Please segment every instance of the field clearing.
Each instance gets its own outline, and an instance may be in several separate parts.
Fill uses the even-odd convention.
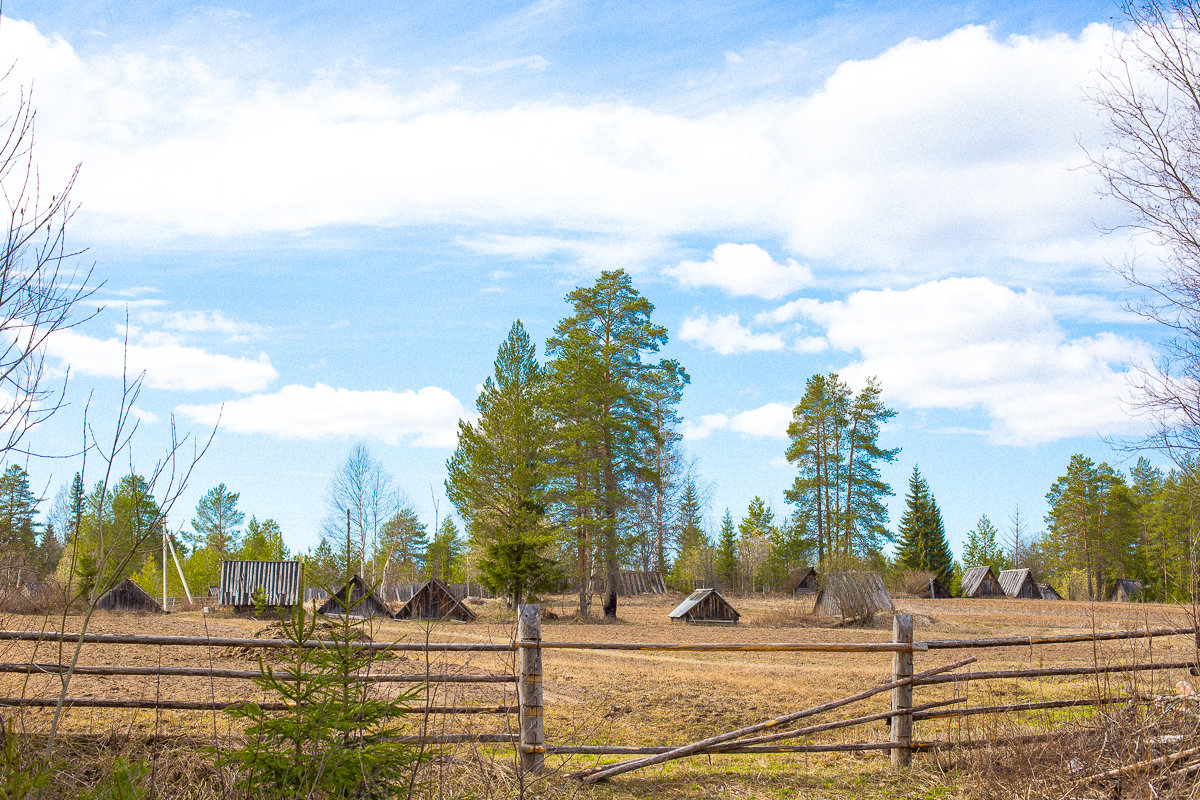
[[[546,744],[664,745],[686,743],[859,691],[891,679],[891,653],[665,652],[560,650],[543,650]],[[841,797],[970,796],[954,773],[942,772],[952,758],[917,755],[911,772],[893,771],[884,753],[726,755],[686,759],[617,778],[606,785],[582,788],[560,773],[595,763],[597,756],[547,757],[551,775],[539,783],[543,793],[606,797],[693,797],[720,794],[731,797]],[[696,626],[671,623],[666,616],[682,595],[623,598],[618,622],[580,622],[569,616],[571,597],[552,598],[544,607],[561,618],[543,620],[543,642],[603,641],[657,643],[890,642],[891,617],[881,617],[870,627],[843,627],[807,616],[812,600],[756,596],[730,598],[744,616],[737,626]],[[897,598],[897,611],[914,615],[916,640],[1047,635],[1190,625],[1190,610],[1165,605],[1016,600],[928,600]],[[914,668],[917,672],[975,654],[973,671],[1191,660],[1197,653],[1191,636],[1158,639],[918,652]],[[210,739],[237,733],[235,724],[223,713],[76,708],[66,713],[64,731],[105,735],[179,733]],[[74,697],[212,700],[268,699],[250,681],[228,679],[75,676],[69,694]],[[916,687],[915,704],[966,694],[973,705],[1095,696],[1097,677],[1080,676],[979,682]],[[256,654],[232,648],[86,644],[80,664],[194,666],[239,669],[257,668]],[[143,633],[249,637],[268,629],[267,622],[225,614],[183,612],[164,617],[96,613],[89,631],[100,633]],[[475,604],[482,614],[476,623],[435,625],[391,621],[374,623],[375,641],[511,641],[514,623],[498,602]],[[507,653],[431,653],[430,672],[513,673],[514,655]],[[431,705],[515,704],[512,685],[442,684],[428,701]],[[1198,681],[1182,669],[1156,673],[1115,673],[1098,679],[1113,692],[1171,693],[1179,680]],[[515,718],[467,714],[433,719],[432,733],[514,732]],[[954,738],[995,729],[999,723],[983,716],[964,721],[917,722],[914,739]],[[0,695],[53,696],[60,686],[58,676],[0,674]],[[56,661],[59,645],[0,641],[0,662]],[[817,735],[811,742],[885,741],[886,725],[879,723]],[[1094,714],[1092,709],[1025,713],[1020,718],[1029,731]],[[386,671],[415,673],[427,667],[422,653],[401,653],[387,660]],[[475,746],[472,755],[507,770],[512,748]],[[886,692],[829,718],[849,717],[888,709]],[[41,617],[3,615],[0,624],[7,629],[39,629],[47,622]],[[48,723],[50,711],[29,709],[22,715],[25,729],[33,733]],[[78,631],[79,617],[49,622]]]

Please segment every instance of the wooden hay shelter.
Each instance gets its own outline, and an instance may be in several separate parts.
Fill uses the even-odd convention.
[[[150,595],[136,583],[127,578],[100,597],[95,605],[97,609],[108,611],[119,611],[149,613],[166,613],[160,604]]]
[[[961,595],[968,598],[997,597],[1006,595],[1003,588],[989,566],[975,566],[967,569],[963,576],[961,587]]]
[[[818,574],[813,566],[797,567],[789,573],[786,585],[786,590],[795,595],[815,594],[818,590]]]
[[[618,576],[617,591],[618,596],[631,596],[645,594],[666,594],[665,580],[661,572],[653,571],[620,571]]]
[[[702,588],[693,592],[667,616],[675,622],[724,624],[736,624],[741,614],[714,588]]]
[[[929,578],[928,582],[921,590],[916,593],[916,597],[934,599],[948,599],[952,597],[951,593],[941,582],[936,576]]]
[[[1049,583],[1039,583],[1038,586],[1041,598],[1045,600],[1064,600],[1063,596]]]
[[[839,616],[845,620],[868,620],[880,612],[892,612],[895,606],[879,574],[871,572],[845,572],[828,574],[825,584],[818,593],[814,605],[813,613],[819,616],[835,617]]]
[[[1142,599],[1142,581],[1124,578],[1116,580],[1108,599],[1114,602],[1127,602]]]
[[[302,566],[300,561],[262,561],[222,560],[218,606],[232,606],[236,612],[254,611],[256,604],[256,592],[264,608],[271,611],[288,609],[300,602],[300,595],[302,579]]]
[[[1031,570],[1026,568],[1002,570],[998,579],[1006,596],[1025,599],[1042,599],[1040,589],[1035,581]]]
[[[450,620],[464,622],[474,621],[477,615],[457,598],[448,586],[439,579],[435,578],[430,580],[417,589],[409,600],[393,615],[395,619]]]
[[[378,616],[390,616],[390,612],[385,604],[359,575],[355,574],[348,583],[331,596],[317,609],[318,613],[327,616],[346,616],[363,619]]]

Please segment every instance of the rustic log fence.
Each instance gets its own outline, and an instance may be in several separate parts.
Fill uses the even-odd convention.
[[[375,651],[435,653],[512,653],[515,657],[511,673],[413,672],[360,675],[359,680],[376,683],[443,683],[512,684],[517,704],[429,705],[412,707],[411,714],[516,715],[515,733],[447,734],[405,737],[414,743],[428,745],[471,742],[514,745],[524,772],[543,772],[547,755],[628,755],[634,758],[572,774],[588,783],[677,758],[700,754],[858,752],[885,751],[897,767],[909,765],[913,753],[981,745],[978,741],[922,740],[914,738],[914,722],[984,715],[1150,701],[1148,697],[1132,694],[962,707],[965,696],[914,703],[916,687],[1006,679],[1094,675],[1197,668],[1195,660],[959,672],[977,659],[976,655],[914,673],[914,654],[1054,644],[1115,641],[1197,634],[1197,629],[1184,627],[1061,635],[917,641],[911,615],[896,614],[891,642],[695,643],[573,642],[542,640],[540,607],[528,605],[520,607],[515,639],[504,642],[364,642],[356,646]],[[556,649],[600,651],[890,653],[893,661],[891,680],[851,695],[696,742],[665,746],[627,746],[547,743],[544,725],[543,652]],[[39,631],[0,631],[0,641],[254,648],[333,647],[335,642],[175,635],[58,633]],[[0,673],[254,679],[260,671],[195,667],[78,665],[74,667],[30,659],[28,663],[0,663]],[[25,707],[121,708],[191,711],[214,711],[242,704],[243,700],[217,701],[67,697],[0,697],[0,706]],[[889,741],[846,743],[794,743],[787,740],[887,720],[890,727]],[[890,710],[779,731],[786,724],[837,709],[885,692],[891,692]],[[283,711],[286,704],[259,702],[262,710]]]

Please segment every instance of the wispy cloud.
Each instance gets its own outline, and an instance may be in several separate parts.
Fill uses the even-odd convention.
[[[760,351],[775,351],[784,349],[785,343],[782,336],[776,333],[755,333],[741,324],[737,314],[719,315],[710,318],[707,314],[685,318],[679,325],[679,340],[693,343],[722,355],[739,354]]]

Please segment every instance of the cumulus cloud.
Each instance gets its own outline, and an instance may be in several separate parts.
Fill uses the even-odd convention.
[[[472,97],[455,84],[413,89],[333,72],[301,85],[268,84],[202,52],[80,51],[22,21],[8,19],[0,30],[0,48],[17,64],[18,78],[38,76],[39,148],[46,165],[87,165],[76,190],[83,205],[78,221],[91,237],[251,234],[341,225],[403,226],[433,224],[596,234],[642,241],[668,241],[683,234],[749,230],[781,242],[800,259],[835,259],[838,266],[884,269],[905,265],[906,275],[940,275],[965,258],[1003,270],[1020,261],[1093,263],[1103,250],[1123,245],[1097,236],[1092,222],[1113,219],[1095,193],[1094,177],[1072,168],[1082,160],[1075,136],[1089,137],[1099,122],[1079,91],[1115,33],[1097,24],[1074,36],[999,38],[985,27],[969,26],[933,40],[908,40],[872,58],[841,64],[816,92],[750,94],[713,111],[680,101],[658,107],[632,101],[531,99],[498,106],[493,97]],[[717,280],[705,261],[679,273],[698,280]],[[721,283],[728,290],[763,293],[763,285]],[[537,69],[536,58],[498,66]]]
[[[451,393],[438,387],[428,386],[416,391],[371,391],[336,388],[319,383],[312,386],[288,385],[274,393],[253,395],[222,404],[182,405],[177,410],[182,416],[206,425],[216,424],[219,418],[221,429],[227,432],[268,435],[281,438],[313,441],[344,438],[376,440],[392,446],[408,440],[416,447],[449,448],[455,446],[458,420],[468,416],[465,408]]]
[[[259,391],[265,388],[279,376],[265,353],[259,353],[256,358],[228,356],[185,345],[169,337],[148,336],[139,341],[126,343],[122,338],[95,338],[73,329],[56,331],[47,341],[47,355],[69,365],[74,373],[96,377],[119,378],[126,374],[133,376],[145,371],[145,385],[155,389],[193,391],[226,389],[241,393]]]
[[[812,283],[812,273],[808,268],[791,259],[785,264],[779,264],[763,249],[755,244],[724,243],[716,247],[708,260],[703,262],[685,261],[674,267],[665,268],[663,272],[688,288],[715,286],[728,294],[736,296],[750,295],[767,299],[776,299],[792,293]]]
[[[1124,370],[1127,363],[1145,363],[1151,356],[1146,344],[1110,333],[1071,338],[1051,314],[1052,300],[1034,291],[1017,292],[985,278],[958,278],[931,282],[906,290],[859,291],[840,302],[795,301],[776,311],[779,318],[803,316],[825,328],[827,341],[836,349],[857,353],[860,359],[839,373],[856,385],[872,374],[881,379],[887,399],[912,408],[983,409],[994,422],[988,436],[994,443],[1033,444],[1075,436],[1129,432],[1137,427],[1126,411],[1129,390]]]
[[[784,439],[792,417],[792,408],[782,403],[772,402],[754,409],[732,414],[723,413],[704,415],[697,422],[685,421],[680,428],[685,440],[694,441],[707,438],[715,432],[726,430],[752,437]]]
[[[719,315],[711,318],[704,313],[699,316],[686,318],[679,325],[679,339],[716,351],[720,355],[738,354],[759,351],[774,351],[783,349],[785,345],[783,337],[776,333],[765,333],[755,334],[749,329],[741,325],[737,314]]]
[[[260,325],[231,319],[221,310],[187,311],[169,311],[142,310],[135,315],[140,324],[159,327],[164,330],[182,333],[205,334],[218,334],[234,341],[240,341],[261,336],[264,332]]]

